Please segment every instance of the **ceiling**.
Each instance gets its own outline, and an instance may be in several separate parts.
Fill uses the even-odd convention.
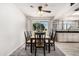
[[[48,3],[47,2],[48,6],[45,6],[46,3],[17,3],[15,4],[25,15],[33,17],[49,17],[60,18],[65,16],[66,14],[66,16],[71,14],[73,11],[72,9],[71,11],[72,7],[71,5],[70,7],[70,3]],[[44,12],[40,15],[38,10],[38,6],[43,6],[43,9],[46,10],[51,10],[53,12],[49,13]],[[32,5],[34,7],[29,7]]]

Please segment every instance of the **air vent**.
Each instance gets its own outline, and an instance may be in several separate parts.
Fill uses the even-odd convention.
[[[79,8],[76,8],[75,11],[79,11]]]

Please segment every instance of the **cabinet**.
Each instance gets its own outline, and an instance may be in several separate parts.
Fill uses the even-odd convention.
[[[57,41],[60,42],[79,42],[79,33],[57,33]]]

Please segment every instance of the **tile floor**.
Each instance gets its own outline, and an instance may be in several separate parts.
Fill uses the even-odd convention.
[[[79,43],[59,43],[57,42],[56,44],[57,48],[58,48],[67,56],[79,56]]]

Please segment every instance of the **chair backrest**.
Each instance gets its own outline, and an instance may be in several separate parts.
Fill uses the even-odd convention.
[[[45,43],[45,39],[46,35],[45,32],[40,33],[39,32],[35,33],[35,45],[36,43],[40,44],[42,43],[40,42]]]
[[[51,41],[52,39],[53,43],[55,43],[56,37],[56,31],[53,31],[53,29],[50,35],[51,40],[50,38]]]
[[[28,31],[24,31],[25,41],[27,42],[30,38],[32,36],[30,36]]]
[[[24,31],[25,41],[26,43],[27,41],[27,33],[28,32]]]
[[[55,43],[56,39],[56,31],[54,31],[53,34],[53,43]]]
[[[31,36],[29,35],[29,31],[27,31],[27,37]]]
[[[49,36],[53,35],[52,34],[52,32],[49,32]]]
[[[51,41],[53,38],[53,30],[51,33]]]
[[[28,39],[29,38],[33,35],[32,34],[31,31],[26,31]]]
[[[32,36],[32,32],[30,31],[29,30],[29,35]]]

